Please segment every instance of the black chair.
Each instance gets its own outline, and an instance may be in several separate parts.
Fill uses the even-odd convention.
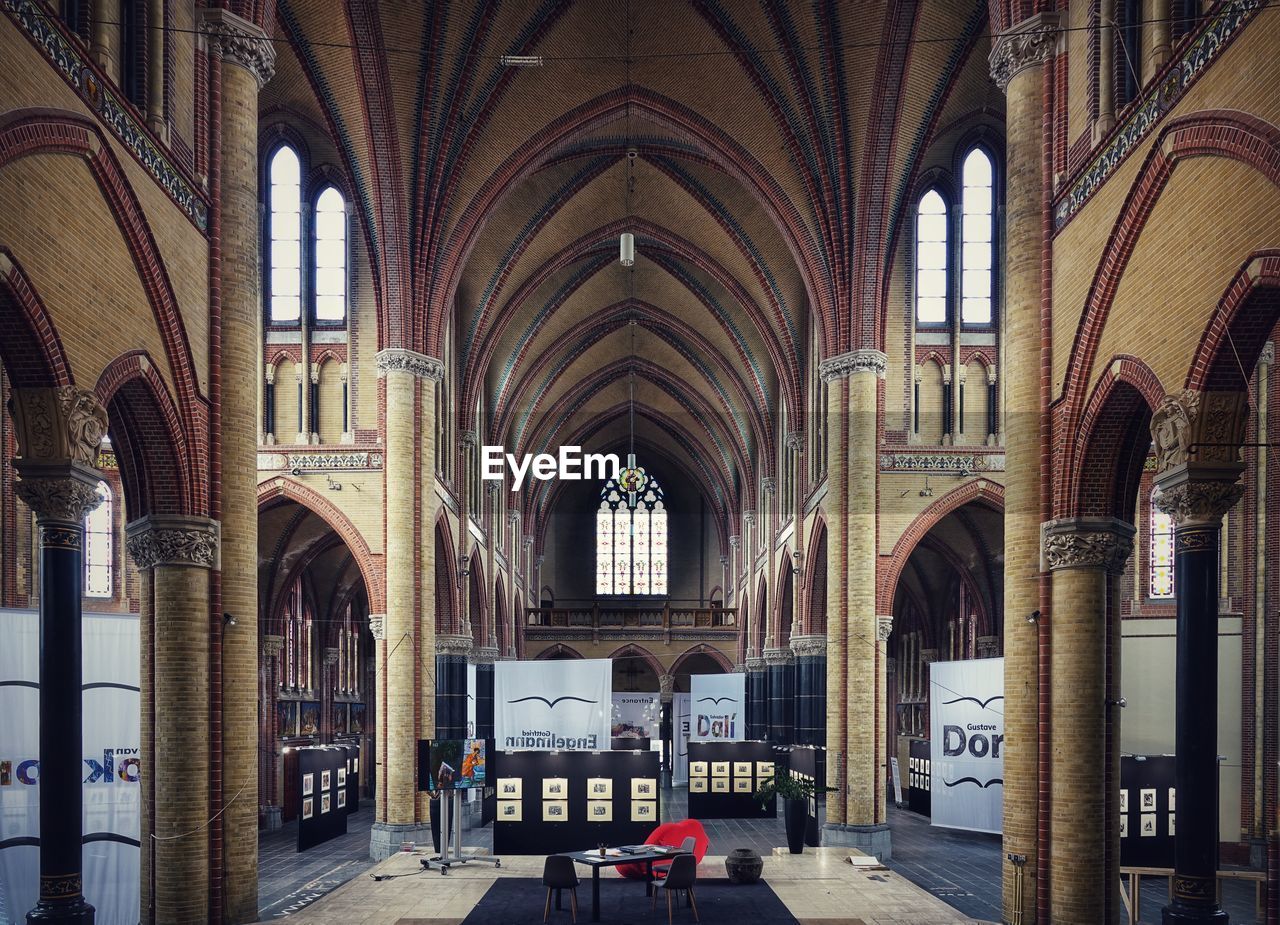
[[[561,890],[566,889],[570,890],[571,915],[573,923],[576,925],[576,912],[577,908],[576,891],[579,882],[572,859],[562,855],[552,855],[547,857],[544,866],[543,883],[547,888],[547,892],[543,922],[547,922],[551,907],[552,890],[557,893],[557,908],[559,908]]]
[[[663,884],[667,904],[669,925],[672,923],[672,899],[673,891],[678,896],[679,890],[686,894],[687,903],[693,912],[695,922],[699,921],[693,886],[696,880],[697,860],[693,854],[682,854],[673,858]],[[656,909],[657,890],[655,888],[651,905],[651,911]]]

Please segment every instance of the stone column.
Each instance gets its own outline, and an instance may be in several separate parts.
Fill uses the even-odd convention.
[[[494,686],[495,662],[502,655],[496,647],[480,647],[472,650],[467,657],[468,662],[476,666],[476,726],[475,735],[479,738],[493,738],[495,733]]]
[[[828,768],[843,769],[835,799],[828,800],[827,843],[853,846],[887,861],[891,856],[890,835],[886,820],[887,738],[883,733],[887,711],[884,699],[887,692],[885,641],[879,637],[876,609],[878,393],[888,365],[884,352],[860,349],[821,361],[819,373],[828,384],[829,478],[829,573],[843,571],[843,601],[828,603],[828,678],[837,681],[838,692],[829,682],[827,703],[837,705],[839,740],[833,741],[834,716],[828,719]]]
[[[1229,922],[1217,899],[1219,766],[1217,761],[1219,565],[1221,520],[1244,493],[1238,479],[1244,469],[1239,450],[1246,428],[1247,398],[1243,393],[1186,391],[1166,398],[1153,414],[1151,425],[1157,468],[1152,502],[1173,519],[1177,624],[1175,677],[1177,831],[1171,903],[1163,909],[1163,925]]]
[[[332,719],[335,696],[334,690],[340,653],[337,647],[322,647],[322,654],[320,689],[321,715],[320,720],[321,742],[332,742],[334,733]]]
[[[769,700],[768,739],[782,745],[794,744],[795,739],[795,660],[790,648],[774,648],[765,650],[764,661],[767,667]]]
[[[263,789],[266,795],[263,811],[266,827],[270,831],[280,828],[282,821],[281,792],[279,786],[279,750],[277,742],[277,707],[280,671],[280,658],[284,645],[284,636],[265,634],[261,637],[261,654],[265,664],[266,686],[263,710],[266,732],[261,748],[266,756],[260,771],[267,778]]]
[[[769,708],[768,701],[768,684],[767,665],[763,657],[758,657],[753,655],[746,658],[746,691],[747,699],[746,738],[750,740],[762,740],[768,737]]]
[[[823,635],[801,635],[791,637],[790,647],[795,656],[795,678],[796,718],[795,741],[803,745],[826,746],[826,710],[827,638]]]
[[[1082,925],[1117,921],[1118,858],[1110,857],[1109,830],[1117,811],[1107,792],[1118,783],[1108,779],[1107,754],[1108,719],[1118,742],[1118,718],[1108,700],[1108,606],[1110,577],[1121,574],[1132,550],[1134,527],[1114,519],[1074,519],[1053,520],[1045,525],[1044,561],[1053,576],[1051,636],[1054,691],[1050,714],[1054,768],[1050,795],[1053,850],[1050,862],[1050,903],[1057,925]]]
[[[164,0],[147,0],[147,125],[164,142],[168,143],[168,128],[165,116],[165,44],[167,37],[164,20],[165,6]]]
[[[215,439],[220,450],[219,495],[221,608],[238,622],[221,636],[221,677],[214,679],[221,705],[221,786],[221,814],[211,835],[222,851],[221,907],[211,911],[233,923],[257,919],[257,802],[239,797],[257,792],[257,682],[258,678],[257,511],[256,474],[258,330],[261,309],[259,233],[258,93],[274,73],[275,47],[259,27],[223,9],[200,10],[200,28],[208,37],[210,53],[220,64],[219,182],[218,221],[221,255],[220,326],[213,334],[219,344],[221,397],[214,410]]]
[[[385,758],[376,770],[378,786],[378,817],[371,830],[370,857],[381,860],[398,850],[402,841],[432,843],[426,801],[418,799],[416,765],[417,739],[431,737],[435,731],[435,685],[428,681],[435,653],[434,549],[429,512],[434,505],[433,465],[435,389],[445,373],[441,361],[399,347],[377,353],[378,375],[385,378],[386,613],[381,623],[381,638],[375,630],[380,730],[386,730],[378,750]],[[425,466],[415,464],[420,445]],[[416,518],[420,502],[423,510],[421,521]]]
[[[92,391],[69,387],[12,390],[10,406],[18,448],[16,492],[36,516],[39,553],[39,608],[40,612],[39,703],[40,888],[37,905],[27,913],[27,923],[56,921],[92,925],[96,912],[83,896],[82,871],[82,619],[84,518],[101,503],[96,455],[107,428],[107,413]]]
[[[465,735],[467,707],[467,660],[474,646],[470,635],[452,634],[439,634],[435,640],[435,688],[436,734],[442,738],[461,738]]]
[[[127,528],[127,549],[138,570],[148,576],[151,593],[149,604],[151,651],[143,655],[153,666],[154,689],[151,700],[142,704],[143,718],[151,721],[151,754],[144,756],[143,777],[153,798],[148,828],[155,834],[148,856],[154,890],[150,908],[143,908],[143,920],[161,923],[207,919],[211,895],[209,838],[210,792],[204,782],[210,779],[211,754],[203,745],[209,740],[210,658],[209,606],[211,573],[219,566],[219,524],[207,518],[153,515],[130,522]],[[256,763],[258,740],[256,721],[252,740]],[[255,785],[247,801],[253,808],[257,790]],[[243,631],[238,622],[228,633]],[[253,688],[256,708],[257,678]]]
[[[1057,51],[1059,14],[1040,13],[1021,22],[995,39],[990,61],[993,79],[1006,93],[1006,264],[1004,345],[1006,478],[1005,495],[1005,775],[1003,825],[1003,919],[1034,925],[1037,912],[1037,828],[1040,780],[1038,726],[1040,701],[1038,624],[1028,623],[1027,616],[1040,609],[1041,462],[1046,432],[1040,375],[1042,354],[1041,310],[1046,198],[1044,153],[1044,67]],[[1020,904],[1015,908],[1015,893],[1020,882]]]

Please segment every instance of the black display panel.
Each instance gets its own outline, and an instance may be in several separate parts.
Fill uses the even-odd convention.
[[[344,744],[337,746],[346,750],[347,766],[347,810],[349,814],[357,812],[359,808],[359,802],[360,792],[359,788],[360,766],[360,746],[356,744]]]
[[[539,855],[594,848],[603,843],[613,847],[642,843],[661,822],[659,756],[656,752],[637,751],[567,752],[515,751],[493,753],[489,778],[496,790],[496,813],[493,842],[495,854]]]
[[[809,779],[818,788],[826,785],[825,769],[826,750],[822,747],[810,746],[793,746],[788,758],[791,775]],[[807,819],[805,844],[812,847],[819,847],[822,817],[825,806],[825,792],[817,792],[807,800]]]
[[[692,819],[774,818],[777,814],[777,800],[775,795],[763,804],[753,796],[761,784],[773,778],[779,765],[786,770],[788,751],[764,741],[725,742],[692,742],[688,744],[689,772],[688,814]]]
[[[1118,808],[1121,828],[1120,859],[1121,866],[1169,868],[1174,867],[1174,845],[1176,828],[1175,758],[1171,756],[1126,756],[1121,756],[1119,804]]]
[[[302,851],[347,832],[348,799],[347,752],[344,747],[317,746],[298,748],[299,800],[297,850]]]
[[[911,811],[927,817],[931,816],[931,749],[929,740],[912,740],[909,744],[908,783],[908,807]]]

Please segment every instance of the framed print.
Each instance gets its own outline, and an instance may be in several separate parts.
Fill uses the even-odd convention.
[[[707,776],[708,770],[708,763],[705,761],[694,761],[689,763],[689,773],[690,777],[703,777]]]
[[[728,777],[713,777],[711,781],[712,786],[711,791],[717,793],[726,793],[730,792],[730,782]]]
[[[497,804],[497,817],[499,821],[510,822],[518,822],[522,821],[522,804],[520,800],[516,799],[510,800],[499,800]]]
[[[1175,813],[1170,812],[1168,816],[1168,829],[1167,834],[1170,838],[1176,836],[1175,821]]]
[[[1120,837],[1124,838],[1128,837],[1128,815],[1120,815]]]
[[[612,822],[613,817],[611,800],[588,800],[587,805],[587,821],[600,823],[605,822]]]
[[[1170,787],[1168,790],[1168,809],[1170,813],[1174,812],[1176,809],[1176,788]]]
[[[649,778],[631,778],[631,795],[632,799],[655,799],[657,795],[656,780]]]
[[[631,822],[644,822],[655,821],[657,818],[657,802],[653,800],[633,800],[631,804]]]
[[[278,736],[283,738],[297,735],[298,709],[298,701],[282,700],[277,702],[277,714]]]
[[[522,796],[522,778],[499,778],[496,782],[497,795],[499,799],[510,800],[519,800]]]
[[[568,820],[568,800],[545,800],[543,803],[543,822],[564,822]]]
[[[331,795],[327,792],[323,792],[320,797],[320,810],[321,814],[325,814],[331,811]]]
[[[707,778],[702,777],[700,778],[690,778],[689,785],[689,791],[701,793],[707,792]]]
[[[1122,788],[1119,792],[1119,812],[1122,814],[1128,812],[1128,788]]]
[[[544,799],[566,799],[568,794],[567,782],[567,778],[542,778],[542,795]]]
[[[735,777],[733,780],[733,792],[738,793],[753,793],[753,781],[751,777]]]
[[[366,710],[365,704],[359,703],[353,703],[349,705],[348,718],[348,733],[354,735],[359,735],[364,733]]]
[[[340,766],[337,771],[337,786],[341,788],[346,786],[347,771],[345,766]]]
[[[299,709],[299,735],[318,735],[320,731],[320,717],[321,703],[314,701],[301,702]]]
[[[347,804],[347,793],[345,789],[341,789],[337,791],[337,808],[345,808]]]
[[[1155,788],[1145,788],[1140,790],[1140,800],[1139,811],[1145,813],[1154,812],[1156,808],[1156,792]]]
[[[357,756],[352,759],[352,773],[359,774],[359,757]]]
[[[727,777],[729,774],[729,762],[725,761],[719,761],[715,762],[711,762],[711,773],[713,777]]]
[[[326,769],[326,770],[321,771],[320,784],[320,789],[323,791],[328,791],[331,787],[331,771]]]
[[[1153,837],[1157,835],[1156,814],[1151,813],[1141,815],[1140,820],[1140,836],[1145,837]]]
[[[733,767],[733,775],[736,777],[748,777],[752,775],[752,765],[751,761],[741,762],[736,761],[732,763]]]
[[[348,706],[346,703],[332,703],[332,717],[331,722],[333,735],[343,735],[347,734]]]
[[[613,794],[612,779],[608,778],[588,778],[587,783],[587,794],[589,800],[607,800],[612,799]]]
[[[309,797],[303,799],[302,804],[302,819],[307,820],[313,818],[314,812],[314,805],[313,798]]]
[[[307,773],[302,776],[302,796],[311,796],[314,792],[314,773]]]

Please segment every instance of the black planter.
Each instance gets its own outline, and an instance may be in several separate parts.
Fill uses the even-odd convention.
[[[730,852],[725,859],[726,872],[730,881],[735,884],[746,884],[755,883],[760,879],[763,867],[763,860],[759,854],[752,849],[738,848]]]
[[[784,799],[784,808],[785,826],[789,851],[793,854],[803,853],[807,821],[807,798]]]

